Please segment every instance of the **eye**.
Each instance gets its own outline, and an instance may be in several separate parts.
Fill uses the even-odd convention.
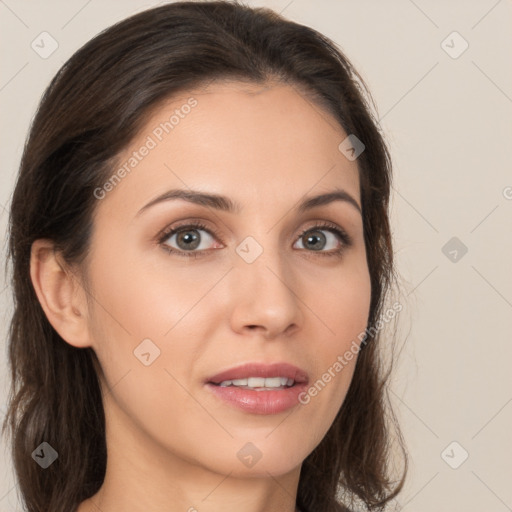
[[[219,236],[210,231],[203,223],[195,222],[186,225],[175,227],[164,232],[161,237],[160,242],[166,251],[189,257],[196,257],[202,252],[206,251],[211,244],[214,236]],[[176,248],[170,247],[168,241],[174,238],[176,240],[173,242],[179,246]],[[206,237],[199,234],[200,230],[206,233]]]
[[[158,239],[158,243],[169,253],[185,257],[201,257],[209,253],[213,241],[221,236],[200,222],[190,222],[186,224],[165,230]],[[305,229],[299,236],[297,242],[301,242],[304,250],[315,253],[321,256],[340,256],[345,249],[352,245],[352,239],[346,232],[335,224],[324,222]],[[206,236],[200,234],[201,230]],[[326,245],[330,250],[325,250]]]
[[[325,256],[340,256],[343,251],[348,247],[352,245],[352,239],[344,230],[334,224],[327,222],[308,228],[302,232],[298,240],[307,249],[314,252],[318,252],[318,255]],[[329,251],[323,250],[329,245],[331,245],[330,249],[334,249]],[[328,237],[323,233],[328,233]],[[341,239],[341,245],[338,243]]]

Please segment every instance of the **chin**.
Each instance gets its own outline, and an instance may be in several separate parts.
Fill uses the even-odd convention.
[[[222,468],[217,468],[225,474],[231,473],[231,476],[242,478],[268,478],[270,474],[275,477],[287,474],[297,469],[308,455],[306,452],[299,452],[300,441],[298,441],[288,450],[283,450],[282,444],[266,442],[264,440],[258,441],[256,438],[253,442],[245,440],[236,442],[236,447],[233,453],[233,457],[226,457],[226,452],[221,453],[215,460],[222,461]]]
[[[269,476],[278,477],[283,476],[292,472],[301,466],[303,460],[274,460],[271,456],[270,460],[263,461],[263,458],[258,461],[252,468],[246,467],[241,463],[237,464],[237,468],[230,467],[226,473],[231,472],[230,476],[234,478],[269,478]]]

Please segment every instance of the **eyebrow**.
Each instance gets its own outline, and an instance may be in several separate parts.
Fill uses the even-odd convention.
[[[241,213],[242,207],[240,204],[223,195],[206,193],[194,190],[176,189],[172,189],[158,196],[145,205],[137,212],[136,218],[151,207],[162,202],[179,199],[206,207],[230,213]],[[336,201],[346,202],[356,208],[361,215],[362,211],[358,203],[349,193],[342,189],[336,189],[332,191],[304,199],[295,209],[300,214],[313,208],[329,204]]]

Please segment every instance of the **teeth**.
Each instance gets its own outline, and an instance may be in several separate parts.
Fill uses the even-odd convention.
[[[268,388],[273,389],[278,388],[289,387],[293,385],[294,381],[293,379],[284,377],[274,377],[270,378],[256,377],[249,377],[251,378],[241,379],[227,380],[220,383],[220,387],[234,386],[245,387],[254,389],[259,388]]]

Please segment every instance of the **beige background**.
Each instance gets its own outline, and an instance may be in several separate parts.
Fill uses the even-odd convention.
[[[504,512],[512,509],[512,428],[511,344],[512,312],[512,221],[512,2],[508,0],[428,2],[424,0],[362,1],[267,0],[246,2],[252,5],[268,5],[293,20],[314,27],[338,42],[372,89],[395,164],[393,219],[396,255],[405,290],[400,321],[407,341],[398,363],[391,394],[401,420],[412,463],[406,488],[396,503],[397,510],[420,512]],[[95,34],[112,23],[158,3],[138,0],[122,1],[77,0],[36,2],[25,0],[0,0],[0,35],[2,47],[0,85],[1,128],[0,229],[5,235],[8,207],[27,129],[44,88],[67,58]],[[4,277],[0,287],[1,296],[0,415],[4,412],[7,392],[5,342],[8,321],[12,310],[10,292]],[[0,512],[20,510],[7,449],[4,442],[0,459]],[[44,60],[30,46],[43,30],[49,32],[59,45],[53,54]],[[456,246],[441,250],[453,236],[469,249],[464,256]],[[451,467],[460,463],[465,450],[470,455],[456,470]],[[5,256],[5,236],[3,238],[2,266]],[[466,40],[470,47],[459,56]]]

